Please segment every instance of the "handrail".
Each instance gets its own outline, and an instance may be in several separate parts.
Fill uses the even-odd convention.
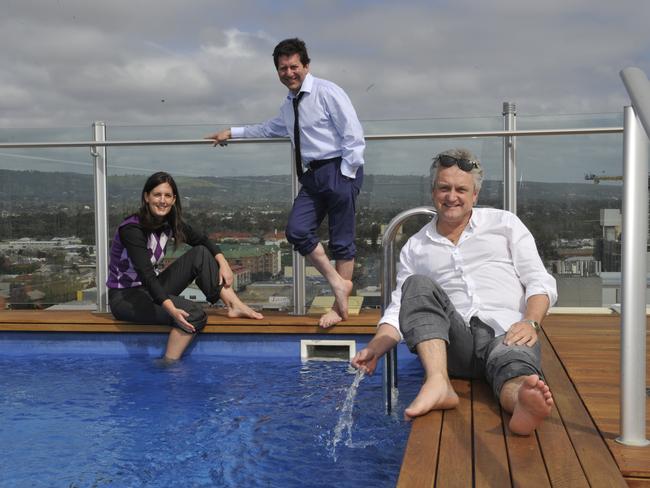
[[[437,213],[433,207],[427,206],[422,206],[409,209],[401,212],[392,219],[385,230],[382,237],[382,278],[381,283],[382,315],[390,303],[392,291],[395,286],[395,272],[396,268],[394,256],[394,241],[398,230],[404,221],[409,218],[416,215],[429,215],[433,216]],[[393,400],[396,384],[397,386],[397,360],[396,349],[394,348],[387,352],[384,360],[383,377],[383,391],[386,413],[390,414],[392,411]]]
[[[497,137],[526,136],[575,135],[622,133],[623,127],[600,127],[592,128],[553,129],[543,130],[520,130],[510,131],[506,130],[490,131],[445,132],[367,135],[364,138],[369,141],[386,140],[439,139]],[[162,139],[160,140],[140,140],[82,141],[62,142],[58,141],[46,142],[22,142],[0,143],[0,149],[23,148],[52,148],[75,147],[104,147],[137,146],[180,145],[201,145],[214,144],[214,141],[205,139]],[[289,138],[249,138],[245,139],[229,139],[227,144],[275,143],[288,142]]]
[[[625,86],[637,116],[638,116],[644,127],[646,133],[650,138],[650,84],[644,72],[638,68],[631,67],[621,70],[620,75]]]

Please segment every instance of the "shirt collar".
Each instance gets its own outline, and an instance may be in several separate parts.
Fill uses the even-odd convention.
[[[300,89],[299,92],[304,92],[308,94],[312,91],[314,79],[314,78],[309,71],[304,79]],[[297,95],[298,94],[294,95],[291,91],[289,91],[287,97],[288,99],[292,99],[296,97]]]
[[[434,241],[441,242],[450,242],[447,238],[441,235],[437,230],[437,219],[438,217],[436,212],[429,226],[426,231],[427,237]],[[479,212],[476,211],[476,208],[473,208],[471,217],[469,222],[464,231],[464,232],[473,233],[479,224],[480,222]]]

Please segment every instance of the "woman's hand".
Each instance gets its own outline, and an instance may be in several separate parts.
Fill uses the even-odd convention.
[[[163,302],[162,306],[178,325],[182,329],[186,332],[192,334],[196,333],[196,330],[194,326],[185,319],[191,314],[181,309],[176,308],[172,301],[168,299]]]
[[[223,254],[218,254],[215,258],[219,265],[219,284],[227,288],[231,287],[234,281],[234,275],[230,267]]]

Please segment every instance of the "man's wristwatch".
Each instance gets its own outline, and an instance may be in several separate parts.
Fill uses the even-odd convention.
[[[525,322],[531,325],[535,330],[537,333],[540,329],[540,325],[537,321],[529,319],[523,319],[522,322]]]

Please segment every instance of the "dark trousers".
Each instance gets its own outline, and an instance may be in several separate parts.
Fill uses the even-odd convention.
[[[535,374],[542,377],[541,366],[541,355],[539,342],[532,347],[515,345],[507,346],[503,343],[504,335],[495,336],[495,331],[476,317],[472,318],[468,327],[442,288],[429,278],[421,275],[412,275],[403,283],[399,322],[401,331],[410,350],[415,353],[417,344],[426,340],[441,339],[447,343],[447,367],[450,376],[466,378],[484,378],[490,384],[497,399],[504,383],[511,379],[521,376]]]
[[[195,246],[175,261],[158,276],[159,281],[176,307],[191,314],[185,319],[196,328],[197,332],[203,329],[207,322],[207,316],[201,305],[197,303],[178,296],[192,281],[195,281],[210,303],[215,303],[219,298],[222,286],[218,284],[219,265],[205,246]],[[162,306],[155,303],[144,286],[130,288],[116,289],[109,289],[109,302],[112,314],[119,320],[139,323],[168,325],[180,328]]]
[[[363,182],[363,166],[358,169],[355,178],[345,177],[340,170],[340,157],[331,162],[305,172],[300,180],[302,187],[294,202],[288,221],[286,232],[287,239],[302,256],[308,255],[315,249],[319,242],[317,230],[327,214],[329,226],[329,250],[333,258],[337,260],[353,259],[356,255],[355,236],[355,223],[356,201]]]

